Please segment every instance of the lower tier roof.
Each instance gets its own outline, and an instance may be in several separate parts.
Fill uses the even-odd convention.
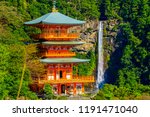
[[[91,60],[87,59],[83,59],[73,58],[43,58],[45,59],[41,59],[39,60],[43,63],[79,63],[88,62]]]

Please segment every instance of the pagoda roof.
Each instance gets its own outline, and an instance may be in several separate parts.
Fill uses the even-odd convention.
[[[40,59],[41,62],[46,63],[79,63],[88,62],[91,60],[87,59],[83,59],[73,58],[43,58],[45,59]]]
[[[47,14],[46,14],[34,20],[26,22],[23,24],[29,25],[33,25],[42,23],[43,24],[58,24],[73,25],[80,25],[85,23],[85,21],[83,21],[71,18],[71,17],[65,15],[58,12],[52,12]]]
[[[86,43],[84,42],[71,41],[44,41],[46,42],[42,42],[42,44],[47,45],[80,45]]]

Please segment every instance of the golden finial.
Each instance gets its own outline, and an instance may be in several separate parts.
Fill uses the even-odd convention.
[[[53,0],[53,5],[52,12],[58,12],[58,10],[56,8],[56,0]]]

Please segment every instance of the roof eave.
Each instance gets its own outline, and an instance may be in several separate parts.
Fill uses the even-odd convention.
[[[44,59],[40,59],[40,62],[47,64],[53,64],[62,63],[60,64],[65,63],[82,63],[89,62],[91,60],[89,59],[83,59],[85,60],[81,59],[79,59],[83,61],[63,61],[59,62],[61,61],[57,61],[53,62],[55,61],[52,62],[48,61],[44,61]]]
[[[45,22],[31,23],[25,22],[24,25],[32,25],[30,26],[35,25],[41,24],[54,25],[81,25],[85,24],[85,22],[77,23],[55,23],[49,22]]]

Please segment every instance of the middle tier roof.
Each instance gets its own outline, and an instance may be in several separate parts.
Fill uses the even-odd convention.
[[[78,41],[80,42],[74,41],[46,41],[41,43],[44,45],[81,45],[85,43],[86,42],[82,42]]]

